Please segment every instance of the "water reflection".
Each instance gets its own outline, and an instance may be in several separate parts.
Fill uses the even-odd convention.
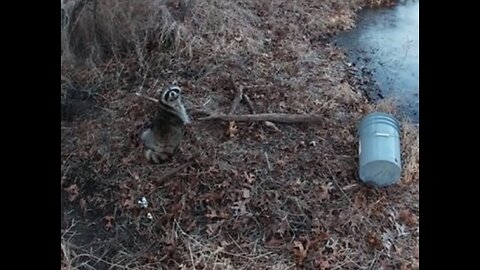
[[[336,38],[337,44],[346,49],[350,58],[359,67],[365,66],[373,72],[373,76],[385,97],[393,97],[397,100],[401,110],[414,121],[418,122],[419,64],[419,0],[415,1],[407,1],[392,8],[366,9],[359,14],[357,26],[354,30],[341,35]]]

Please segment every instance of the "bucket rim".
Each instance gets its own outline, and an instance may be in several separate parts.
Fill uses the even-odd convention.
[[[375,116],[383,116],[393,121],[397,128],[399,133],[400,133],[400,129],[401,125],[400,121],[392,114],[383,112],[371,112],[362,117],[360,121],[357,125],[357,130],[360,131],[362,126],[364,125],[364,123],[370,119]]]

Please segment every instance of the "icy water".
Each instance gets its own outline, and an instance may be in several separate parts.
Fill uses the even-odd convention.
[[[401,113],[415,122],[419,122],[419,0],[409,0],[390,8],[370,9],[363,10],[359,15],[357,26],[352,31],[346,32],[336,37],[335,43],[346,50],[350,60],[359,69],[365,68],[372,71],[373,78],[379,87],[384,98],[395,98]]]

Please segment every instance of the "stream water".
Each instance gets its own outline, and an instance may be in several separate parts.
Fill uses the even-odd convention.
[[[350,60],[359,69],[368,69],[372,74],[374,81],[378,86],[383,97],[394,99],[401,114],[409,118],[414,122],[418,123],[419,119],[419,0],[406,0],[393,7],[387,8],[366,9],[360,12],[356,27],[352,30],[341,34],[335,38],[336,44],[345,49]]]

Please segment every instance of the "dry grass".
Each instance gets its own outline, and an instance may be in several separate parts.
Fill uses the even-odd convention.
[[[420,149],[419,134],[419,127],[407,120],[402,121],[402,129],[403,131],[401,139],[403,146],[403,153],[402,157],[403,161],[403,170],[404,174],[403,183],[408,185],[419,180],[419,153]]]
[[[62,30],[62,224],[63,232],[62,243],[63,269],[295,269],[301,266],[309,269],[418,269],[418,131],[414,125],[402,122],[404,174],[401,184],[390,188],[377,190],[365,187],[358,181],[356,123],[364,114],[373,110],[390,111],[393,103],[371,104],[349,76],[345,56],[326,41],[330,35],[353,26],[356,11],[366,2],[360,0],[338,1],[286,1],[154,0],[134,1],[118,0],[96,1],[64,0],[62,4],[66,16]],[[159,88],[175,80],[184,88],[186,105],[221,113],[228,112],[235,92],[231,76],[250,98],[257,112],[314,113],[323,115],[324,121],[315,125],[302,124],[292,125],[277,124],[279,132],[259,123],[193,122],[177,156],[167,163],[159,165],[146,164],[137,136],[154,112],[154,103],[136,97],[136,92],[153,97]],[[195,158],[195,164],[164,180],[164,172]],[[149,200],[146,210],[139,207],[136,201],[143,196]],[[235,113],[248,113],[248,108],[241,103]]]
[[[386,99],[379,100],[375,105],[375,110],[381,112],[388,113],[393,115],[397,115],[398,113],[398,108],[396,100],[393,98],[384,98]]]

